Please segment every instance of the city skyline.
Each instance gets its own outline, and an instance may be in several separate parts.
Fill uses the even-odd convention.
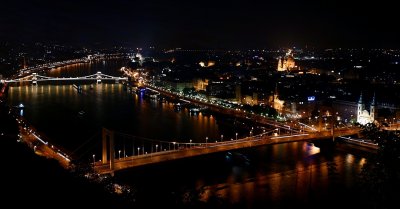
[[[178,1],[144,0],[83,1],[73,0],[3,0],[0,9],[0,137],[3,149],[5,187],[3,204],[17,207],[39,205],[43,208],[65,207],[70,208],[239,208],[362,208],[366,209],[393,208],[400,193],[400,67],[400,33],[397,29],[397,9],[385,0],[371,3],[339,0],[316,1],[312,0],[260,1],[229,0]],[[22,197],[25,201],[14,201]]]
[[[398,50],[327,50],[313,58],[306,53],[294,60],[290,49],[279,61],[275,57],[277,52],[260,50],[240,52],[170,50],[160,54],[154,49],[154,57],[145,57],[136,52],[117,52],[105,54],[88,50],[75,51],[72,60],[67,53],[56,53],[44,63],[42,53],[29,59],[39,63],[15,71],[0,82],[0,112],[1,116],[0,137],[5,137],[7,142],[27,147],[10,150],[9,156],[21,153],[26,157],[9,162],[23,165],[36,154],[54,159],[68,169],[79,165],[72,177],[46,177],[49,170],[57,171],[59,165],[35,162],[41,169],[31,170],[31,166],[20,166],[24,171],[11,171],[31,178],[24,178],[13,175],[13,181],[28,194],[35,187],[34,195],[26,195],[34,199],[42,195],[55,202],[62,202],[66,196],[71,204],[104,206],[105,204],[139,208],[155,208],[161,202],[164,207],[239,208],[243,205],[256,209],[260,206],[279,206],[283,208],[318,208],[322,207],[335,208],[345,205],[354,208],[393,204],[398,193],[397,161],[399,117],[400,119],[398,76],[393,77],[390,72],[375,72],[367,69],[376,65],[380,66],[397,65]],[[91,194],[106,191],[110,197],[103,202],[95,201],[83,195],[48,193],[49,186],[42,185],[51,185],[62,191],[78,191]],[[392,185],[384,193],[388,198],[383,201],[368,198],[376,193],[376,185],[371,182],[379,182],[378,187]],[[184,55],[193,55],[199,60],[204,60],[204,54],[209,54],[206,59],[221,58],[227,62],[195,62],[191,59],[172,59]],[[330,64],[341,68],[315,68],[318,62],[337,61]],[[381,164],[383,169],[388,168],[389,179],[372,169]],[[368,128],[379,129],[379,135],[364,134]],[[19,56],[18,49],[11,49],[16,55],[8,54],[6,62]],[[42,178],[31,177],[37,170],[45,172]],[[358,59],[364,60],[372,56],[370,61],[354,66]],[[85,187],[79,177],[96,185]],[[185,197],[188,192],[198,194],[188,201]],[[387,161],[377,158],[386,153],[390,154]],[[35,44],[35,51],[41,51],[43,45]],[[48,49],[66,49],[66,47],[44,47]],[[115,176],[105,182],[103,176]],[[336,197],[335,204],[325,204]],[[377,176],[364,182],[364,177]],[[35,179],[26,183],[19,179]],[[287,204],[286,197],[294,200]],[[78,181],[80,186],[70,187]]]
[[[142,2],[121,0],[108,2],[84,1],[60,1],[56,3],[47,1],[4,1],[0,17],[0,40],[5,41],[22,41],[26,42],[47,41],[75,44],[96,44],[108,46],[116,44],[120,45],[169,47],[225,49],[234,48],[302,47],[328,48],[335,47],[398,48],[400,44],[396,37],[400,36],[398,32],[389,30],[395,23],[394,8],[384,2],[373,5],[367,3],[361,4],[345,1],[287,1],[283,2],[273,1],[266,2],[258,1],[249,2],[239,1],[206,1],[197,2],[161,1],[155,0]]]

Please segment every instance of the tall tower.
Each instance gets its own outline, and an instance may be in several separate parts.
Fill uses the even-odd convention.
[[[376,106],[375,97],[375,92],[370,106],[370,118],[373,123],[375,120],[376,113],[375,104]]]
[[[22,66],[23,69],[27,68],[26,62],[26,58],[27,57],[23,56],[23,68]]]
[[[283,71],[283,69],[282,64],[283,66],[282,60],[284,59],[280,58],[278,60],[278,64],[277,71]]]
[[[274,103],[277,99],[278,101],[278,95],[279,97],[278,92],[278,85],[276,82],[276,84],[273,97],[273,101]]]
[[[241,89],[241,85],[237,84],[235,89],[236,99],[238,104],[241,104],[242,102]]]
[[[254,92],[253,91],[252,101],[252,105],[257,105],[258,103],[258,93]]]
[[[284,106],[284,101],[279,99],[278,88],[277,83],[276,86],[274,94],[272,98],[272,102],[273,108],[277,110],[279,112],[281,112]]]
[[[357,106],[357,122],[360,122],[361,120],[362,111],[364,110],[364,106],[362,96],[362,92],[361,92],[359,100]]]

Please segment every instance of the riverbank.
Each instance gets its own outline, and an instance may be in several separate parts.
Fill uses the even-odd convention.
[[[43,154],[49,153],[49,150],[36,150],[35,152],[20,139],[19,131],[20,131],[19,125],[15,118],[10,114],[7,106],[0,104],[0,138],[3,148],[0,156],[3,160],[3,170],[2,175],[3,181],[9,182],[2,185],[2,203],[3,207],[10,206],[18,208],[29,206],[40,206],[42,208],[52,208],[59,207],[74,208],[78,207],[99,208],[105,207],[116,208],[131,208],[131,203],[122,197],[107,191],[103,183],[93,182],[82,176],[81,177],[79,172],[68,170],[60,166],[60,162],[58,158],[51,158],[47,155],[42,157]],[[16,198],[22,198],[24,201],[15,201]]]

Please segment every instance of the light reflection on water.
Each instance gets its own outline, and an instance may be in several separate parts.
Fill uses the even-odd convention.
[[[303,151],[309,155],[313,155],[318,153],[320,152],[320,148],[315,146],[313,143],[304,143],[303,146]]]
[[[312,196],[323,196],[328,194],[331,186],[339,182],[345,182],[345,186],[350,187],[353,185],[357,174],[362,170],[360,164],[365,163],[365,158],[355,158],[351,154],[337,156],[331,161],[320,161],[322,156],[314,156],[319,154],[319,148],[303,143],[302,146],[305,154],[308,155],[306,161],[298,161],[293,168],[284,164],[280,165],[281,172],[265,173],[259,168],[253,176],[245,169],[241,167],[233,166],[231,172],[227,177],[224,183],[209,185],[206,186],[206,191],[202,197],[205,200],[209,199],[211,194],[224,198],[233,204],[243,202],[245,202],[250,209],[252,204],[263,202],[279,202],[285,199],[306,200],[313,191],[319,191]],[[287,145],[273,145],[273,150],[279,150]],[[270,153],[273,155],[280,157],[280,153]],[[294,146],[290,144],[288,145],[293,148]],[[352,158],[351,162],[348,158]]]

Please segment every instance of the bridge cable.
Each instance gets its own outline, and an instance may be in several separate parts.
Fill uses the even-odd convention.
[[[82,148],[94,139],[99,135],[100,135],[100,132],[98,131],[96,131],[92,136],[78,147],[74,150],[71,152],[71,156],[72,155]],[[87,152],[86,150],[84,153],[79,156],[78,157],[78,158],[83,157],[81,156],[87,153]],[[88,150],[90,149],[85,149]]]

